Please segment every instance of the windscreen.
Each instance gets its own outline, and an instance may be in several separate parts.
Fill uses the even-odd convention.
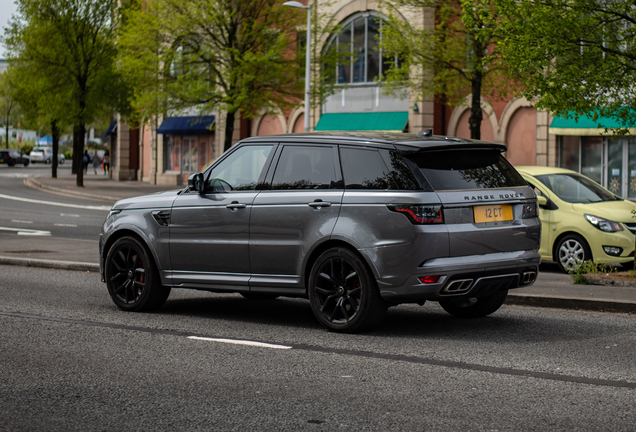
[[[585,203],[609,201],[622,200],[588,178],[583,176],[572,174],[552,174],[548,175],[536,176],[544,184],[562,200],[571,203]]]
[[[429,151],[405,156],[417,165],[432,187],[436,191],[466,190],[523,186],[527,185],[521,176],[497,150],[487,149],[455,149],[451,150]]]

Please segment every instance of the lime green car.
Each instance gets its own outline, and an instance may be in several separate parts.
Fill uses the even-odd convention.
[[[627,267],[632,267],[634,259],[636,224],[636,203],[618,197],[589,178],[574,171],[561,168],[533,166],[515,167],[527,182],[534,188],[539,201],[542,230],[541,246],[539,251],[544,261],[555,261],[562,270],[567,271],[577,267],[583,261],[592,260],[596,263],[622,263]]]

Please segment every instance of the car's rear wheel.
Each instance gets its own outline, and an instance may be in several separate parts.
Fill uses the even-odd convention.
[[[336,247],[328,250],[321,254],[313,265],[309,279],[309,298],[313,313],[321,324],[328,329],[340,332],[354,332],[368,329],[380,323],[384,318],[388,305],[381,297],[374,277],[364,261],[354,251],[341,247]]]
[[[23,167],[27,167],[29,165],[29,161],[27,160],[26,160],[23,165],[25,166]]]
[[[558,243],[556,250],[556,260],[557,264],[562,271],[567,272],[577,269],[583,262],[592,259],[592,254],[586,241],[580,236],[576,234],[569,234],[562,238]]]
[[[466,298],[451,300],[439,301],[440,306],[447,312],[455,317],[464,318],[476,318],[486,316],[491,314],[498,310],[503,304],[508,294],[508,290],[502,290],[488,296],[475,298]]]
[[[11,167],[15,166],[15,161],[13,160],[9,160],[8,162],[8,166]]]
[[[156,309],[164,304],[170,293],[170,287],[162,286],[156,266],[146,246],[133,237],[122,237],[116,241],[108,252],[105,264],[105,278],[109,293],[114,302],[120,309],[128,311],[148,311]]]
[[[51,159],[49,158],[48,158],[43,162],[46,164],[47,164],[51,163]]]
[[[60,159],[59,160],[59,164],[62,165],[64,164],[65,160],[64,158]]]

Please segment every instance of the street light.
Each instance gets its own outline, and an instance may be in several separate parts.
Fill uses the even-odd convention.
[[[307,20],[306,53],[306,62],[305,66],[306,70],[305,75],[305,122],[304,126],[305,132],[309,132],[309,123],[310,101],[310,56],[311,34],[311,5],[304,5],[297,1],[287,1],[282,5],[305,9],[307,9]]]

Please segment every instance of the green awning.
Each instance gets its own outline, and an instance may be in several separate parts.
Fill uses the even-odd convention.
[[[621,121],[613,117],[609,117],[599,116],[595,121],[592,114],[580,116],[577,121],[573,116],[567,119],[556,116],[553,120],[549,129],[549,134],[560,135],[589,136],[610,135],[614,134],[610,131],[605,132],[605,129],[626,127]],[[636,112],[634,112],[634,121],[630,124],[628,124],[629,130],[632,135],[636,134]]]
[[[399,112],[379,112],[357,113],[332,113],[322,114],[314,131],[391,131],[402,132],[406,125],[409,115],[408,111],[403,111]]]

